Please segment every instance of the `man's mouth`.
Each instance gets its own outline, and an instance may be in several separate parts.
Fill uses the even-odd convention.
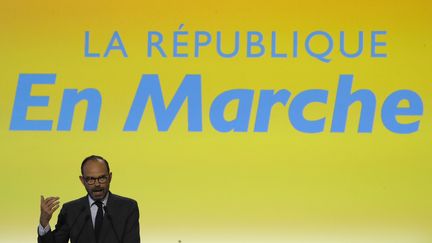
[[[104,189],[100,188],[102,189],[96,189],[92,190],[94,194],[95,193],[99,193],[103,192]]]

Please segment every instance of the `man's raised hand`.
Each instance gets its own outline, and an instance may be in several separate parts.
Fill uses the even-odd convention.
[[[59,197],[48,197],[45,199],[41,194],[40,202],[41,200],[40,208],[41,206],[40,223],[44,228],[48,225],[51,218],[53,214],[59,207],[59,202],[60,204]]]

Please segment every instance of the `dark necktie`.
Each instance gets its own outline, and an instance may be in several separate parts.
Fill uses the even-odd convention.
[[[98,241],[103,222],[103,203],[100,201],[95,201],[94,204],[97,205],[98,209],[95,220],[95,233],[96,241]]]

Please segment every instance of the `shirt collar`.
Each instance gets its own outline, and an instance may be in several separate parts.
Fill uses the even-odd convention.
[[[107,204],[107,202],[110,192],[108,192],[104,199],[103,198],[102,202],[105,207]],[[88,195],[88,199],[89,201],[90,207],[92,207],[95,201],[95,200],[92,199],[90,195]]]

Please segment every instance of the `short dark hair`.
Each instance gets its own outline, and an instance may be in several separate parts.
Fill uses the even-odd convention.
[[[105,163],[108,173],[110,172],[110,168],[107,160],[100,156],[96,155],[92,155],[87,157],[82,161],[81,167],[81,171],[82,175],[84,175],[83,170],[85,165],[88,161],[97,160],[103,161]]]

